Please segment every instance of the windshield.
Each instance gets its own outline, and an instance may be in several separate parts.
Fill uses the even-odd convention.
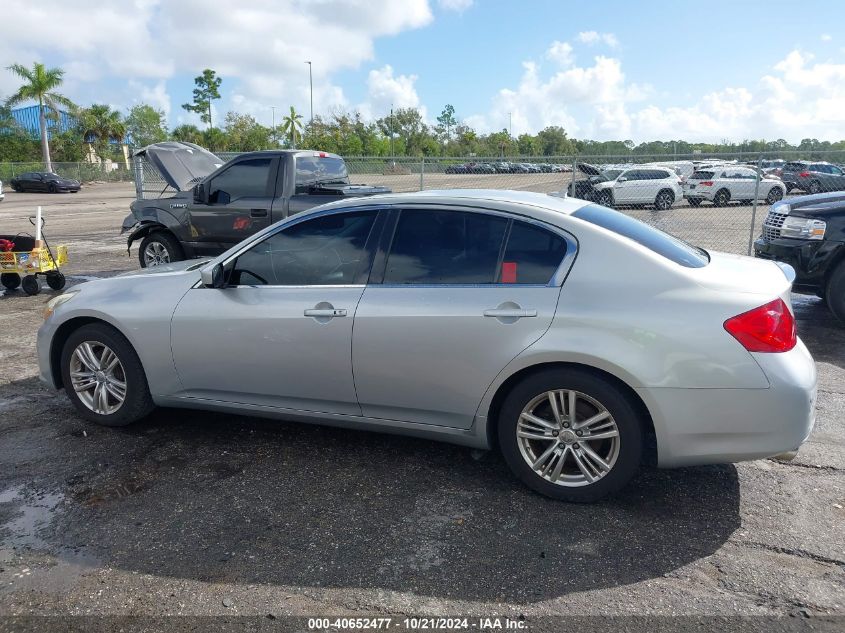
[[[619,175],[623,173],[624,170],[618,169],[609,169],[601,172],[600,176],[607,180],[615,180]]]

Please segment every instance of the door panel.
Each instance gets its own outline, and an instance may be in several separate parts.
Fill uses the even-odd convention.
[[[352,377],[351,340],[353,317],[364,287],[297,287],[240,286],[221,289],[198,288],[190,290],[177,307],[172,320],[171,335],[174,362],[187,396],[310,411],[360,415]],[[328,315],[326,311],[344,311],[346,316]],[[306,316],[305,311],[320,310],[319,314]]]
[[[551,324],[561,287],[532,286],[450,287],[379,286],[367,286],[356,313],[352,348],[356,387],[363,414],[370,417],[469,429],[483,395],[496,376],[512,359],[542,336]],[[536,315],[519,318],[512,316],[483,316],[489,310],[514,310]]]

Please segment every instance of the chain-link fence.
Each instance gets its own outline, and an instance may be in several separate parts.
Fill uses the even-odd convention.
[[[757,236],[771,204],[796,194],[838,190],[845,191],[845,152],[783,152],[776,156],[756,154],[662,155],[519,157],[414,158],[356,157],[345,158],[352,183],[386,186],[395,192],[458,188],[518,190],[581,198],[612,207],[703,248],[750,255],[752,241]],[[166,184],[148,161],[135,158],[136,187],[138,198],[156,198],[169,193]],[[223,161],[232,160],[238,153],[217,153]]]
[[[131,169],[127,169],[123,162],[105,163],[75,162],[52,162],[52,172],[66,178],[77,180],[83,183],[96,182],[130,182],[135,179]],[[0,163],[0,179],[7,188],[11,180],[18,175],[30,172],[47,172],[44,162],[34,161],[28,162]]]

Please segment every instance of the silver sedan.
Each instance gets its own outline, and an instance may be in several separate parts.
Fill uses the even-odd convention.
[[[497,447],[516,476],[537,492],[568,501],[592,501],[622,488],[649,457],[662,468],[755,459],[797,449],[813,429],[816,386],[815,363],[796,334],[790,299],[792,270],[767,261],[701,250],[615,211],[585,201],[518,192],[460,190],[384,196],[334,203],[289,218],[255,235],[213,260],[183,262],[82,284],[51,300],[37,341],[41,378],[55,388],[63,388],[82,418],[109,426],[125,425],[147,416],[156,405],[205,409],[421,436],[483,449]]]

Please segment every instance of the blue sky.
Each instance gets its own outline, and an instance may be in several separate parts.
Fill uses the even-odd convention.
[[[808,137],[839,141],[845,134],[845,2],[752,0],[718,3],[656,0],[587,2],[555,0],[245,0],[138,0],[114,3],[6,0],[8,14],[18,15],[15,29],[6,29],[0,44],[0,59],[28,64],[35,59],[67,69],[65,93],[82,105],[103,101],[123,110],[140,101],[165,109],[171,126],[198,120],[179,106],[190,99],[193,77],[204,67],[215,68],[223,78],[223,99],[214,105],[218,119],[229,109],[248,113],[269,124],[272,106],[308,111],[308,58],[314,62],[314,100],[317,113],[358,109],[367,117],[383,116],[391,105],[420,107],[431,122],[446,103],[453,103],[460,119],[484,132],[504,128],[511,113],[514,134],[560,124],[578,138],[722,140],[767,137],[795,141]],[[0,71],[0,97],[14,91],[16,80]]]

